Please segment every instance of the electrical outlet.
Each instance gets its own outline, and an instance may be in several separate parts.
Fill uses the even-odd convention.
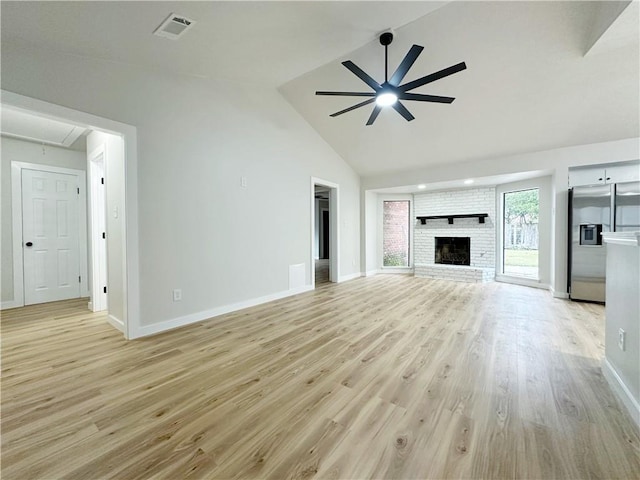
[[[618,334],[619,332],[618,341],[618,346],[620,350],[625,351],[626,331],[621,328],[620,328]]]
[[[241,176],[241,187],[247,187],[247,177],[245,176]]]
[[[181,289],[174,289],[173,292],[173,301],[176,302],[181,301],[182,299],[182,293]]]

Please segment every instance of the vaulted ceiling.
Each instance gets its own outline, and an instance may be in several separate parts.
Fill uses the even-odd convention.
[[[371,127],[365,125],[373,107],[367,106],[334,118],[328,115],[360,102],[361,98],[313,96],[315,90],[371,91],[362,81],[341,65],[340,60],[349,59],[380,81],[384,80],[383,49],[375,39],[367,45],[284,85],[280,90],[322,137],[362,175],[378,175],[393,171],[417,169],[429,165],[501,156],[639,136],[639,71],[638,24],[636,20],[634,40],[621,42],[615,48],[587,53],[596,23],[600,18],[600,4],[591,2],[453,2],[398,30],[390,49],[390,71],[394,69],[413,43],[426,47],[405,78],[409,81],[464,61],[468,69],[419,88],[413,92],[455,97],[453,104],[403,102],[416,118],[409,123],[391,108],[385,108]]]
[[[258,88],[278,88],[291,105],[360,175],[367,176],[451,162],[471,160],[638,136],[640,125],[638,85],[640,81],[638,3],[621,2],[136,2],[2,2],[2,44],[54,50],[70,54],[153,69],[163,74],[193,75],[219,81],[251,83]],[[372,108],[365,107],[332,119],[329,114],[356,103],[358,99],[314,96],[315,90],[344,90],[367,91],[367,86],[339,63],[349,58],[381,82],[384,76],[383,52],[376,35],[392,27],[396,36],[389,50],[392,71],[413,43],[426,47],[405,79],[409,81],[465,60],[465,71],[420,88],[415,92],[457,97],[452,105],[405,102],[417,119],[407,122],[391,109],[382,112],[373,126],[364,126]],[[152,36],[153,30],[173,11],[197,21],[181,39],[174,41]]]

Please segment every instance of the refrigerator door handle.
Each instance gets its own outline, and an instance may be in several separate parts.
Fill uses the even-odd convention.
[[[611,224],[612,226],[611,231],[614,232],[617,230],[616,224],[617,216],[616,212],[617,204],[616,197],[617,199],[617,184],[613,184],[612,199],[612,217]]]

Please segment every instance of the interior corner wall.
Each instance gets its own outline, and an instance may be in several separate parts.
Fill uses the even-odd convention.
[[[140,336],[210,317],[233,306],[289,294],[289,266],[305,263],[307,287],[311,288],[310,248],[312,243],[310,178],[317,177],[340,185],[340,274],[346,276],[360,273],[360,178],[302,118],[275,88],[267,88],[258,83],[226,82],[148,70],[140,67],[42,51],[28,47],[2,44],[2,89],[134,126],[137,130],[140,310]],[[172,289],[182,289],[182,302],[172,301]],[[247,187],[241,186],[241,177],[246,177]]]
[[[1,176],[1,260],[2,269],[0,289],[2,302],[9,302],[14,301],[13,275],[13,256],[12,199],[11,172],[11,162],[15,161],[80,170],[86,171],[86,152],[77,151],[64,148],[40,144],[2,136],[0,140]]]
[[[91,155],[99,146],[104,146],[106,203],[106,225],[108,290],[107,294],[109,315],[124,323],[126,319],[126,312],[125,308],[126,294],[125,242],[126,242],[124,225],[125,217],[125,160],[123,139],[115,135],[96,131],[92,131],[87,138],[87,152]]]
[[[373,275],[379,270],[377,250],[378,240],[378,197],[377,193],[367,191],[363,191],[363,205],[364,209],[363,220],[363,229],[364,233],[362,246],[363,250],[363,262],[365,275]]]

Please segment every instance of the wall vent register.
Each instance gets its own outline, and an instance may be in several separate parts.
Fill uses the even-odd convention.
[[[194,21],[178,14],[172,13],[160,24],[152,34],[175,40],[182,36],[187,30],[195,24]]]

